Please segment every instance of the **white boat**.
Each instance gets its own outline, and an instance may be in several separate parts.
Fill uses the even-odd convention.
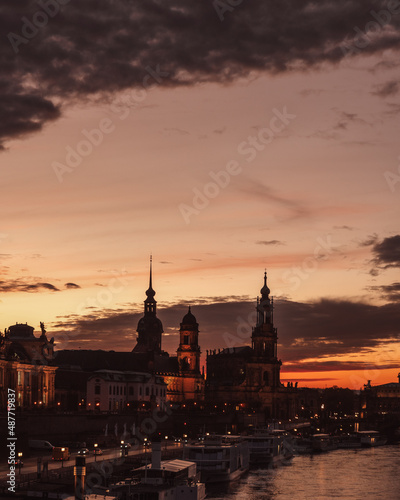
[[[344,435],[340,436],[340,439],[338,444],[338,448],[347,449],[356,449],[361,448],[361,441],[360,437],[356,434],[347,434],[349,435]]]
[[[293,457],[293,448],[291,444],[291,440],[287,432],[283,430],[256,430],[255,433],[245,437],[249,444],[250,464],[252,466],[275,466],[281,463],[287,463],[289,459]]]
[[[240,436],[226,435],[228,436],[212,436],[206,437],[198,443],[185,446],[183,454],[184,459],[196,463],[201,476],[201,481],[205,483],[224,483],[232,481],[238,478],[249,469],[249,451],[248,442]]]
[[[152,445],[152,463],[134,470],[131,477],[109,486],[107,491],[118,499],[143,500],[204,500],[206,496],[205,484],[200,481],[200,475],[197,469],[196,463],[183,460],[175,460],[161,461],[161,444],[153,440]]]
[[[366,430],[364,431],[358,431],[357,435],[360,437],[361,446],[364,447],[372,447],[385,445],[387,441],[388,440],[377,431],[373,430]]]
[[[294,448],[295,452],[301,455],[304,454],[312,453],[313,451],[312,442],[311,438],[301,437],[296,437],[294,440]]]
[[[311,438],[313,452],[319,452],[330,451],[338,448],[337,440],[328,434],[316,434],[312,435],[312,440]]]

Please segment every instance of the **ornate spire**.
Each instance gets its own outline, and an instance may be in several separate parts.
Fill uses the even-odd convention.
[[[149,283],[149,287],[147,291],[146,292],[147,297],[152,299],[155,295],[155,292],[152,287],[152,253],[150,256],[150,268]]]
[[[264,285],[260,291],[260,292],[262,296],[262,300],[265,300],[269,298],[268,295],[269,297],[270,290],[267,285],[267,272],[265,269],[264,276]]]

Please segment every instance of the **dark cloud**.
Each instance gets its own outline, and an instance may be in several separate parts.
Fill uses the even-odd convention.
[[[29,292],[52,291],[59,291],[59,289],[53,285],[49,283],[43,282],[29,283],[24,280],[20,279],[13,279],[15,280],[4,281],[0,281],[0,292]]]
[[[397,95],[400,89],[399,84],[399,82],[395,80],[390,80],[392,81],[387,82],[384,84],[377,86],[377,90],[372,92],[373,95],[376,95],[380,97],[384,97],[393,96]]]
[[[400,267],[400,235],[394,235],[396,236],[384,238],[382,242],[375,243],[372,250],[375,257],[374,262],[378,267],[383,269]]]
[[[80,286],[74,283],[69,282],[69,283],[64,284],[65,288],[70,289],[77,289],[81,288]]]
[[[215,6],[219,4],[211,0],[196,1],[174,0],[167,2],[160,0],[85,0],[68,2],[46,20],[37,0],[18,0],[18,2],[2,2],[0,6],[0,34],[3,42],[0,46],[0,140],[5,140],[40,130],[46,123],[59,117],[63,106],[72,101],[110,97],[114,92],[135,87],[140,89],[144,82],[166,86],[193,85],[205,82],[225,83],[260,72],[277,73],[294,70],[302,71],[325,63],[338,64],[350,52],[358,56],[380,53],[387,49],[399,49],[399,16],[392,15],[387,25],[376,34],[368,33],[368,42],[362,50],[356,47],[356,27],[363,32],[368,22],[374,21],[371,10],[379,11],[387,8],[387,0],[321,0],[317,2],[310,0],[271,0],[267,1],[247,0],[221,14]],[[39,29],[31,22],[42,23]]]
[[[314,302],[303,303],[286,300],[275,300],[274,322],[278,329],[279,347],[278,355],[283,361],[283,369],[287,371],[310,371],[353,370],[363,369],[369,365],[362,361],[341,361],[329,360],[333,356],[350,356],[368,352],[383,345],[399,342],[400,309],[396,303],[380,305],[340,300],[325,299]],[[130,351],[136,345],[136,331],[137,323],[142,314],[138,306],[132,306],[132,312],[121,311],[91,311],[89,315],[81,317],[73,316],[63,319],[52,327],[60,332],[60,349],[82,347]],[[247,297],[236,297],[205,298],[191,302],[192,310],[199,324],[200,333],[199,340],[203,354],[208,349],[224,348],[250,344],[252,328],[256,319],[255,303]],[[158,317],[162,320],[164,328],[163,348],[172,354],[176,351],[179,341],[179,325],[187,310],[188,302],[181,302],[158,310]],[[398,359],[389,357],[379,361],[378,369],[398,366]],[[310,358],[318,360],[311,363]]]
[[[371,246],[377,243],[378,237],[378,236],[375,232],[374,234],[367,236],[367,238],[359,243],[360,248],[361,247],[364,247]]]
[[[284,243],[278,240],[269,240],[267,241],[263,240],[259,240],[261,241],[257,241],[256,244],[261,245],[267,245],[265,246],[274,245],[284,245]]]
[[[396,103],[387,103],[388,108],[389,108],[388,110],[384,112],[385,115],[391,117],[397,117],[397,116],[400,112],[400,104]]]
[[[219,135],[223,134],[226,130],[228,128],[224,127],[220,129],[217,129],[213,130],[214,135],[215,134],[219,134]]]
[[[384,299],[389,301],[392,302],[400,302],[400,282],[394,282],[394,283],[387,285],[377,286],[373,286],[369,288],[370,290],[379,292],[379,293]]]

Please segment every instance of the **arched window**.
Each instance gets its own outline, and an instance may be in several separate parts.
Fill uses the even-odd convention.
[[[149,387],[146,387],[146,396],[149,396]]]
[[[132,385],[131,387],[130,385],[129,390],[129,396],[133,396],[134,392]]]
[[[263,381],[264,381],[266,385],[269,385],[269,375],[268,371],[264,371],[263,377]]]

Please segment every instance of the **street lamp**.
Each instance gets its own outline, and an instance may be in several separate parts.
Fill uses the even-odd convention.
[[[147,479],[147,437],[145,437],[144,439],[144,443],[145,459],[145,483]]]
[[[62,460],[61,458],[62,462],[62,467],[63,469],[64,456],[65,448],[63,448],[65,447],[61,448],[62,456]]]
[[[96,453],[98,445],[96,442],[94,445],[94,451],[95,459],[95,463],[97,460],[97,453]]]
[[[18,453],[19,465],[19,474],[21,474],[21,470],[22,460],[23,453],[21,452]]]

